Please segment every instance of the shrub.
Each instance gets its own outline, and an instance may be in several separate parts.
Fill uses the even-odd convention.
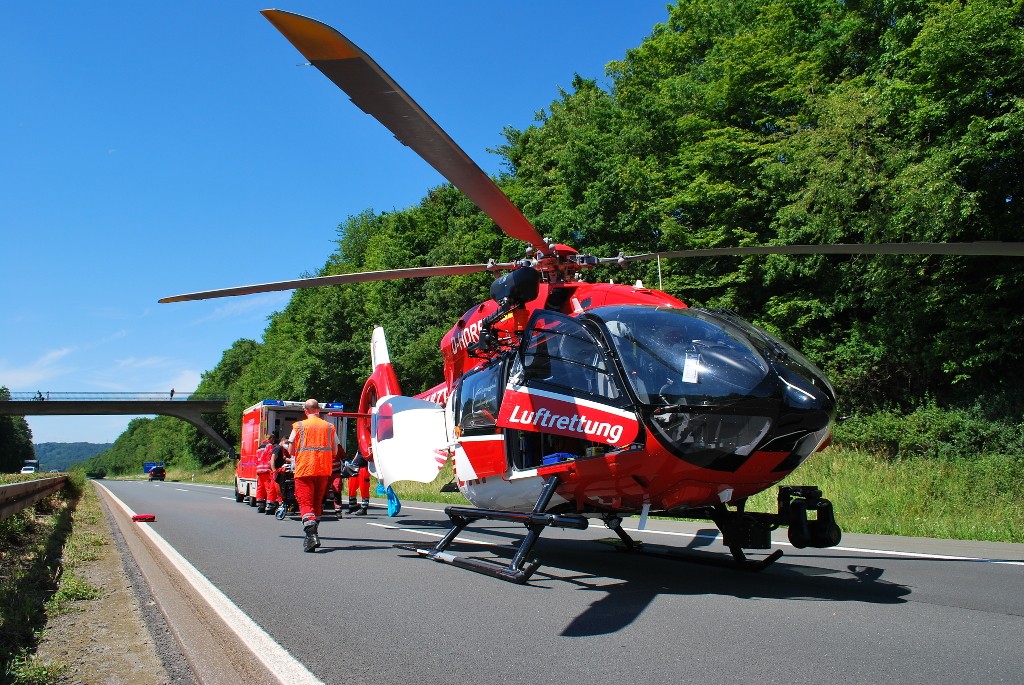
[[[927,404],[908,413],[884,411],[872,415],[851,417],[838,425],[835,434],[835,443],[844,447],[862,450],[886,459],[902,459],[920,457],[949,460],[990,458],[997,454],[1014,462],[1024,451],[1024,424],[997,420],[986,419],[978,408],[941,408],[931,399]]]

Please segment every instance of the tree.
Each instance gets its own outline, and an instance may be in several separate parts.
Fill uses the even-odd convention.
[[[31,430],[26,420],[20,416],[0,416],[0,472],[18,472],[22,466],[24,461],[35,458]],[[9,401],[11,397],[9,389],[5,386],[0,386],[0,401]]]

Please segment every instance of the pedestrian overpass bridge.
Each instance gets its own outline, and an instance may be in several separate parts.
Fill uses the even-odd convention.
[[[186,392],[40,392],[9,392],[10,399],[0,399],[0,415],[18,416],[93,415],[167,415],[182,419],[193,425],[234,459],[234,448],[204,420],[201,415],[225,413],[228,396],[223,394],[201,394]]]

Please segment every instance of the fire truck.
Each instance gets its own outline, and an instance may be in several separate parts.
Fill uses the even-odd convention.
[[[266,399],[244,410],[242,418],[242,424],[240,457],[236,466],[235,493],[236,502],[244,502],[256,507],[256,460],[257,452],[265,437],[271,433],[277,433],[281,441],[287,439],[292,432],[293,424],[306,418],[303,401],[289,401]],[[337,431],[343,447],[345,447],[348,417],[344,415],[342,403],[327,402],[321,405],[321,417],[333,424]]]

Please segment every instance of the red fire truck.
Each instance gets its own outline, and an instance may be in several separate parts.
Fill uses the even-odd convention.
[[[264,438],[271,433],[276,432],[282,441],[288,438],[292,431],[293,424],[306,418],[303,401],[289,401],[266,399],[245,410],[242,417],[242,425],[240,457],[236,467],[235,490],[235,498],[237,502],[244,502],[256,507],[256,457],[258,449]],[[330,402],[321,405],[321,417],[335,425],[343,447],[346,442],[346,433],[348,417],[344,416],[342,404]]]

